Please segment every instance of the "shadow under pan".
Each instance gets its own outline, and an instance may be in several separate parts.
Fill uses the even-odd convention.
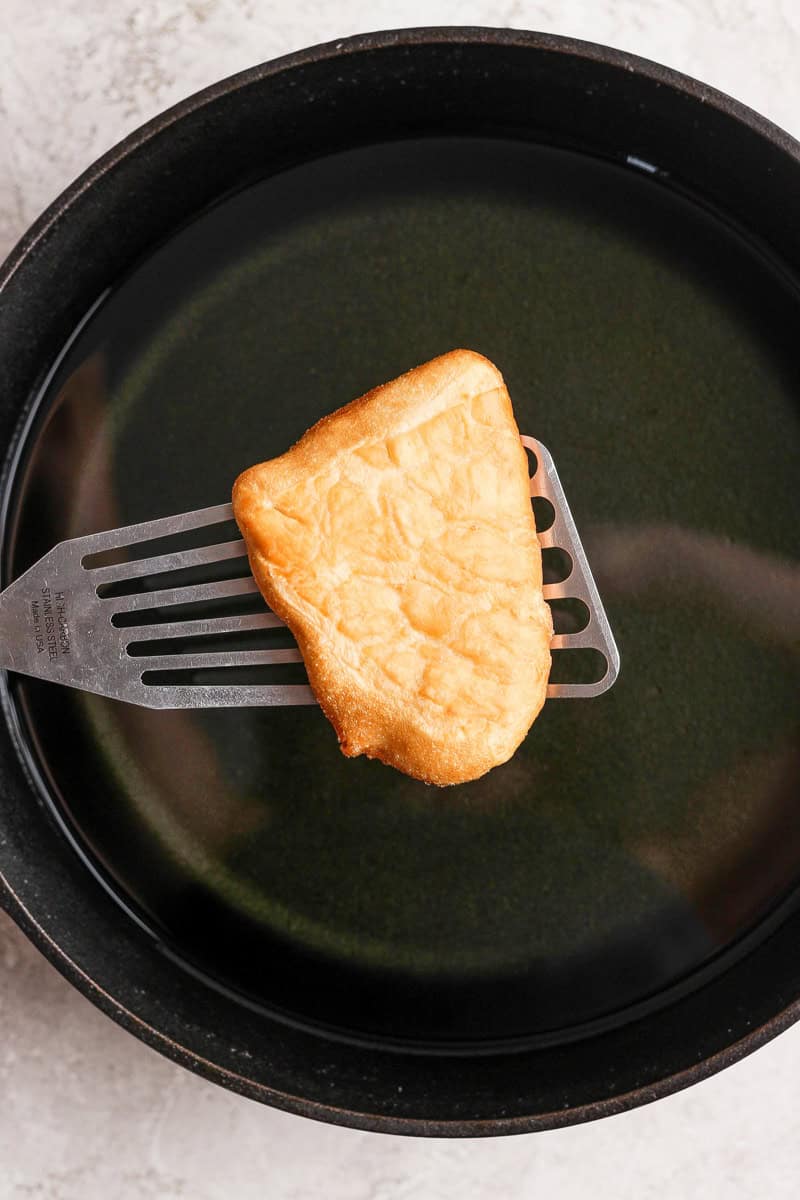
[[[439,792],[372,761],[344,759],[326,719],[314,708],[189,712],[149,711],[32,681],[16,680],[12,696],[48,794],[95,871],[170,954],[248,1003],[355,1037],[412,1041],[422,1049],[512,1039],[558,1041],[622,1020],[718,969],[792,903],[799,874],[797,664],[752,596],[752,571],[797,573],[799,508],[797,482],[800,292],[752,242],[706,209],[643,173],[563,150],[495,139],[440,138],[361,148],[305,164],[224,199],[151,254],[97,306],[72,343],[44,394],[17,477],[12,575],[63,538],[224,501],[242,468],[283,451],[323,414],[434,355],[462,345],[487,354],[504,371],[520,426],[551,448],[608,609],[623,661],[616,687],[598,700],[549,702],[514,759],[477,782]]]

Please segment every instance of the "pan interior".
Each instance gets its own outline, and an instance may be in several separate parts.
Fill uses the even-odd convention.
[[[623,670],[613,690],[595,701],[549,702],[513,760],[475,783],[438,792],[375,762],[343,759],[326,719],[315,708],[188,712],[149,711],[31,681],[14,680],[13,694],[29,754],[89,864],[171,955],[246,1001],[295,1020],[385,1041],[409,1039],[429,1047],[512,1038],[559,1040],[617,1021],[720,968],[777,920],[800,875],[797,617],[800,292],[759,247],[718,216],[645,173],[560,149],[497,139],[441,138],[365,147],[307,163],[226,198],[156,249],[94,310],[44,392],[17,475],[6,558],[13,576],[62,538],[225,501],[241,469],[285,450],[318,417],[409,367],[461,345],[494,359],[506,377],[521,429],[541,439],[553,453],[620,646]]]

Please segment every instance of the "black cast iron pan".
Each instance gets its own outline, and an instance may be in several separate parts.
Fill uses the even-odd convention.
[[[655,65],[600,47],[522,32],[461,29],[374,34],[297,54],[221,83],[169,111],[107,155],[54,204],[11,255],[0,279],[0,438],[5,449],[3,572],[9,580],[60,538],[223,501],[238,471],[289,446],[317,417],[381,381],[458,344],[480,349],[503,368],[521,425],[552,448],[620,644],[624,668],[616,687],[596,701],[549,704],[514,760],[476,783],[439,794],[376,763],[344,761],[320,712],[151,713],[12,677],[2,687],[0,854],[3,904],[59,969],[118,1022],[181,1063],[244,1094],[312,1117],[384,1131],[472,1136],[538,1129],[597,1117],[664,1095],[733,1061],[791,1023],[800,1014],[798,761],[798,317],[800,154],[793,140],[730,99]]]

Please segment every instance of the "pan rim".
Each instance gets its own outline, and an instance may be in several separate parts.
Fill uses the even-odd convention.
[[[340,1108],[275,1089],[206,1059],[154,1027],[117,1000],[77,964],[46,932],[0,872],[0,898],[7,913],[56,969],[91,1002],[123,1028],[167,1058],[205,1078],[246,1097],[295,1114],[323,1122],[372,1132],[427,1137],[471,1137],[503,1136],[552,1130],[615,1115],[676,1093],[727,1068],[774,1039],[800,1020],[800,997],[770,1019],[724,1049],[662,1079],[621,1094],[564,1109],[517,1117],[440,1120],[399,1117]]]
[[[74,986],[117,1023],[172,1060],[232,1090],[290,1112],[331,1123],[367,1130],[422,1136],[488,1136],[558,1128],[621,1112],[670,1094],[710,1076],[747,1055],[800,1019],[800,997],[727,1047],[671,1075],[613,1097],[533,1115],[487,1119],[429,1120],[353,1111],[283,1092],[202,1057],[156,1028],[112,996],[54,940],[0,870],[0,904],[34,944]],[[483,45],[524,48],[581,58],[637,74],[703,103],[749,128],[800,164],[800,143],[775,124],[734,99],[683,74],[640,57],[586,41],[524,31],[462,26],[443,26],[362,34],[304,49],[242,71],[200,91],[166,110],[124,139],[89,167],[52,203],[24,235],[0,269],[0,296],[33,250],[103,176],[183,118],[225,96],[272,77],[316,62],[386,49],[434,44]]]

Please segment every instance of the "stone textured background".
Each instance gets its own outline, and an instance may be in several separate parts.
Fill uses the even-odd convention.
[[[800,1025],[751,1057],[708,1082],[646,1108],[577,1129],[491,1141],[418,1141],[330,1128],[261,1107],[193,1077],[135,1041],[73,991],[0,913],[0,1199],[71,1200],[262,1200],[442,1200],[615,1197],[619,1200],[779,1200],[800,1195]],[[0,0],[0,259],[46,204],[101,152],[167,105],[227,74],[308,44],[372,29],[429,24],[483,24],[548,30],[608,43],[666,63],[730,92],[800,137],[800,3],[796,0],[570,0],[548,3],[321,0]]]

